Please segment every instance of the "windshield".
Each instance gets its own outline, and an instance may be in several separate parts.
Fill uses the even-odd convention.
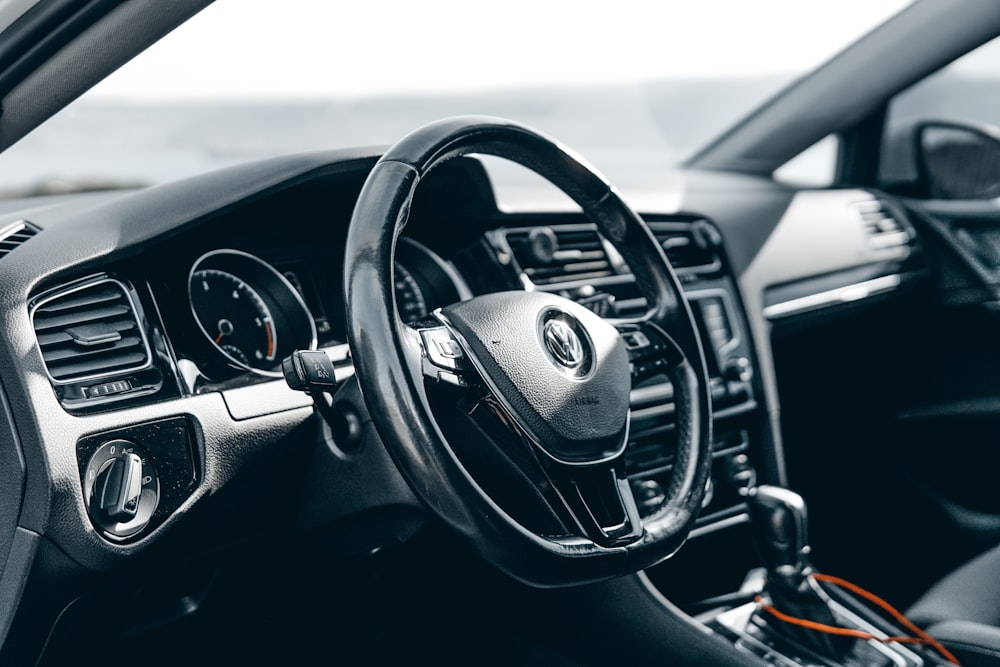
[[[680,3],[509,0],[491,5],[455,1],[331,3],[327,0],[218,0],[0,156],[0,191],[8,196],[158,183],[255,158],[316,149],[389,144],[424,123],[451,115],[482,114],[507,117],[540,129],[574,148],[618,184],[649,182],[797,77],[820,63],[901,8],[905,0],[836,0],[831,2],[708,0]]]

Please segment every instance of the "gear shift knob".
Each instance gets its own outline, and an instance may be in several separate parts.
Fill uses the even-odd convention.
[[[778,486],[761,485],[752,489],[747,495],[753,540],[767,571],[765,590],[774,608],[792,616],[829,626],[839,624],[831,609],[829,598],[809,575],[813,573],[808,557],[811,550],[808,539],[806,506],[803,498],[795,492]],[[769,619],[765,624],[776,634],[784,636],[821,655],[833,659],[833,664],[843,664],[855,641],[847,637],[837,637]]]
[[[759,485],[750,491],[747,497],[751,518],[753,537],[764,565],[770,574],[801,575],[809,567],[808,558],[810,551],[807,528],[807,513],[804,499],[798,494],[785,488],[767,485]]]

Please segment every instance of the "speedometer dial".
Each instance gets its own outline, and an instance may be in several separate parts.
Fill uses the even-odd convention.
[[[192,274],[192,307],[196,316],[217,346],[225,353],[243,365],[267,369],[273,366],[276,356],[277,343],[273,318],[269,309],[257,292],[244,281],[228,272],[216,269],[203,269]]]
[[[195,320],[214,352],[206,357],[208,363],[214,358],[225,363],[210,364],[221,371],[228,367],[273,376],[281,375],[279,369],[282,360],[297,349],[310,349],[316,347],[316,332],[314,320],[297,291],[278,271],[257,257],[236,250],[220,250],[203,255],[190,270],[188,287],[191,310]]]

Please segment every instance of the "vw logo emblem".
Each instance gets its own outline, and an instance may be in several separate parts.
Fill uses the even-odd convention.
[[[582,366],[586,360],[586,356],[583,343],[578,335],[570,325],[559,319],[551,319],[546,322],[543,329],[543,339],[547,349],[554,360],[568,369],[575,370]]]

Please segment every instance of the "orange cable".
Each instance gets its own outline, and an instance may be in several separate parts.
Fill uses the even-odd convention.
[[[956,657],[939,642],[914,624],[886,601],[858,586],[838,577],[817,573],[812,575],[816,580],[844,588],[876,605],[917,636],[899,636],[879,637],[865,631],[829,625],[788,615],[764,602],[759,594],[755,598],[761,609],[783,622],[828,634],[889,643],[921,644],[930,646],[952,664],[961,665]]]
[[[761,596],[757,595],[754,600],[759,604],[760,608],[783,622],[832,635],[845,636],[865,640],[874,640],[882,642],[911,643],[925,643],[924,639],[916,637],[904,636],[893,636],[881,638],[865,631],[829,625],[792,616],[785,614],[762,600]]]
[[[940,653],[945,659],[954,664],[959,665],[959,660],[937,640],[916,625],[890,604],[876,595],[844,579],[826,574],[814,573],[813,577],[818,581],[825,582],[849,590],[874,604],[889,614],[898,622]]]

